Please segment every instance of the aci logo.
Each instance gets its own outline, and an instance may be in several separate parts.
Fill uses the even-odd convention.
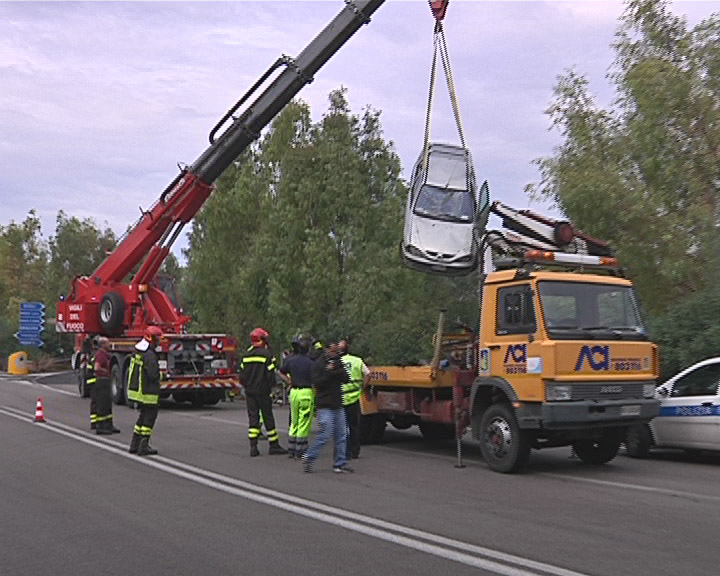
[[[602,346],[592,346],[584,345],[581,350],[575,366],[575,371],[579,371],[583,369],[586,358],[593,371],[609,370],[610,366],[610,351],[608,345]]]
[[[506,352],[504,360],[504,364],[508,364],[512,362],[517,363],[525,363],[527,359],[527,345],[523,344],[518,344],[514,345],[509,345]]]

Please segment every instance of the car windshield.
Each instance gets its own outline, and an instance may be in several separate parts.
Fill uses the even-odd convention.
[[[647,335],[632,287],[612,284],[550,281],[540,281],[539,286],[539,294],[545,323],[550,337],[555,339],[647,340]]]
[[[458,190],[466,190],[468,187],[468,168],[465,155],[438,153],[432,150],[428,157],[428,166],[426,182],[424,183],[443,189],[448,188]]]
[[[445,189],[425,184],[420,191],[415,206],[414,212],[419,215],[438,219],[461,222],[471,222],[473,217],[473,200],[471,194],[466,190],[457,190]]]

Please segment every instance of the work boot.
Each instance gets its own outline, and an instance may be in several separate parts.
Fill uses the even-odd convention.
[[[96,426],[96,435],[109,435],[113,434],[111,426],[108,422],[102,421],[104,422],[98,422]]]
[[[141,439],[137,454],[140,456],[145,456],[154,455],[158,454],[158,451],[149,445],[149,437],[145,436]]]
[[[129,449],[129,453],[133,454],[137,454],[142,437],[138,434],[134,432],[132,438],[131,443]]]
[[[257,439],[251,439],[250,442],[250,456],[253,457],[259,456],[260,454],[257,444]]]
[[[121,432],[120,429],[116,428],[113,423],[111,419],[108,423],[108,428],[111,432],[113,434],[117,434]]]
[[[275,441],[270,443],[269,450],[269,454],[272,455],[283,455],[288,454],[288,451],[281,446],[280,446],[278,441]]]

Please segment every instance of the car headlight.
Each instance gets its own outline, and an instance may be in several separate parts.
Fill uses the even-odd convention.
[[[654,398],[656,389],[655,384],[651,383],[648,383],[643,385],[643,394],[644,398]]]
[[[547,387],[547,401],[555,401],[572,400],[572,386],[568,385],[550,384]]]

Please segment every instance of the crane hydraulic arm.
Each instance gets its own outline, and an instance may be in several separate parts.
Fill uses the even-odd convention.
[[[145,211],[115,249],[89,277],[76,277],[68,298],[62,298],[57,307],[57,331],[133,335],[141,333],[148,324],[160,325],[166,332],[182,332],[190,319],[178,312],[164,293],[150,284],[186,223],[192,219],[212,191],[214,181],[259,135],[261,131],[304,86],[313,80],[313,76],[363,24],[368,23],[372,14],[383,4],[384,0],[345,0],[345,5],[338,15],[318,34],[296,58],[281,56],[234,106],[227,112],[210,133],[210,146],[189,166],[183,169],[149,210]],[[234,116],[254,93],[275,71],[285,68],[239,116]],[[123,280],[142,262],[129,285],[123,284]]]

